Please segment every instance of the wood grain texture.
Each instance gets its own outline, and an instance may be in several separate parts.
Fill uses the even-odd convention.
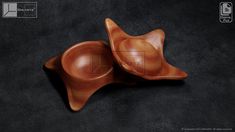
[[[108,34],[113,54],[120,66],[124,69],[130,73],[141,77],[148,80],[160,80],[164,79],[175,80],[181,80],[187,78],[187,73],[169,64],[164,57],[163,50],[165,35],[164,31],[160,29],[157,29],[151,32],[144,35],[137,36],[133,36],[129,35],[122,30],[113,20],[107,18],[105,21],[106,27]]]
[[[69,104],[72,110],[77,111],[81,109],[86,103],[91,96],[99,89],[108,84],[113,83],[125,82],[118,78],[120,77],[113,74],[117,73],[121,74],[124,72],[114,72],[113,65],[113,59],[112,54],[108,46],[102,41],[86,41],[88,42],[83,42],[75,45],[66,50],[61,56],[54,57],[47,61],[45,65],[46,68],[56,71],[59,74],[63,81],[67,90]]]

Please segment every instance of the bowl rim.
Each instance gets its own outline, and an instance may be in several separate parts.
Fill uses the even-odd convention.
[[[89,81],[100,79],[104,77],[109,74],[109,73],[113,71],[113,66],[109,66],[111,67],[101,75],[95,76],[96,77],[86,78],[86,79],[81,76],[76,76],[70,72],[68,70],[65,66],[66,61],[65,57],[75,49],[85,46],[96,46],[96,47],[98,46],[102,48],[104,47],[102,46],[106,46],[103,48],[111,48],[109,47],[108,47],[105,41],[99,40],[101,41],[86,41],[77,43],[65,50],[66,51],[62,54],[61,59],[61,64],[62,68],[65,72],[67,74],[71,77],[78,80]],[[109,54],[112,55],[112,54],[113,53]]]

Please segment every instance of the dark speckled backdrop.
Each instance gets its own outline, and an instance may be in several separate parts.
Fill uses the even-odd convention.
[[[38,0],[38,19],[8,19],[0,18],[0,116],[0,132],[35,132],[39,131],[46,132],[173,132],[182,131],[182,128],[231,128],[235,130],[235,28],[235,22],[228,24],[220,24],[218,17],[219,1],[215,0],[141,0],[137,1],[131,0],[63,0]],[[170,63],[188,72],[189,77],[183,82],[162,81],[135,86],[113,85],[106,86],[94,95],[80,112],[71,112],[66,103],[64,88],[60,80],[49,76],[42,68],[43,63],[50,57],[61,53],[67,48],[75,43],[88,40],[108,40],[104,24],[105,17],[110,17],[114,20],[129,33],[134,35],[143,34],[157,28],[162,28],[166,31],[165,56]]]

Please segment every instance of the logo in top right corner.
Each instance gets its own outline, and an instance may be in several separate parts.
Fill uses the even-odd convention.
[[[233,20],[233,6],[232,2],[220,2],[219,9],[219,21],[222,23],[231,23]]]

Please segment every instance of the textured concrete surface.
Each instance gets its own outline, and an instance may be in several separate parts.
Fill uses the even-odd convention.
[[[182,131],[182,128],[231,128],[235,129],[235,54],[235,22],[228,24],[221,24],[218,19],[218,9],[220,1],[212,0],[208,1],[202,0],[141,0],[137,1],[129,0],[68,0],[64,1],[54,0],[38,1],[38,19],[6,19],[0,18],[0,127],[0,132],[35,132],[39,131],[48,132],[129,132],[173,132]],[[170,63],[188,72],[189,76],[184,82],[158,81],[135,86],[115,85],[109,85],[98,91],[89,101],[82,111],[74,113],[67,107],[63,84],[59,79],[46,74],[42,67],[43,63],[49,58],[62,52],[67,48],[75,43],[90,40],[108,40],[103,20],[107,17],[112,18],[129,33],[134,35],[143,34],[157,28],[162,28],[166,31],[165,56]]]

